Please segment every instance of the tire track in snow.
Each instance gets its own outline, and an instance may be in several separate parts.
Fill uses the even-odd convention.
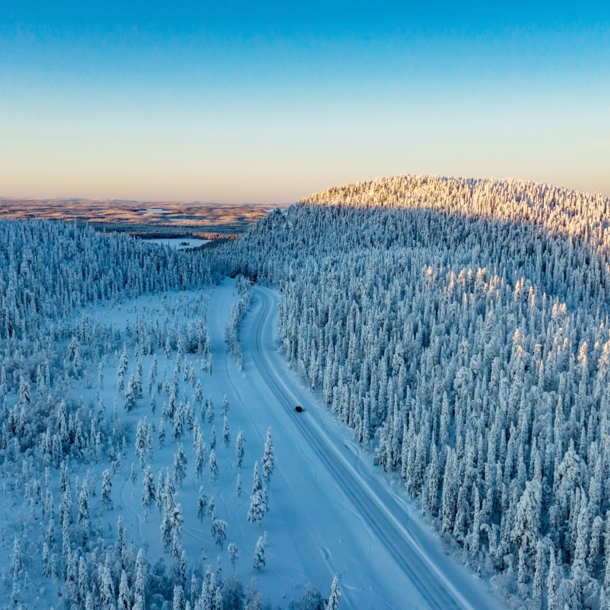
[[[307,403],[301,399],[297,400],[292,390],[288,388],[281,376],[281,371],[274,370],[263,345],[262,336],[266,324],[270,324],[270,308],[271,298],[266,290],[256,287],[254,292],[260,296],[262,303],[251,330],[252,360],[266,383],[283,406],[291,414],[296,427],[312,447],[350,500],[365,520],[370,528],[394,558],[405,574],[428,601],[430,608],[441,610],[448,609],[468,609],[492,607],[496,605],[488,602],[479,593],[471,604],[459,589],[459,584],[451,582],[426,554],[408,532],[404,523],[409,517],[401,510],[395,515],[337,450],[329,439],[306,413],[294,416],[293,405]]]

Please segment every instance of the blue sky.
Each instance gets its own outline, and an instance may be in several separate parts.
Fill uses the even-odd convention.
[[[0,0],[0,196],[81,197],[163,200],[289,202],[333,184],[399,173],[525,178],[610,194],[610,2],[580,2],[323,2],[107,2]]]

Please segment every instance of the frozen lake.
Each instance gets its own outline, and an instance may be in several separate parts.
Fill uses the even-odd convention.
[[[209,240],[193,238],[152,238],[150,239],[144,239],[141,241],[162,245],[166,245],[180,250],[181,249],[194,248],[206,244]]]

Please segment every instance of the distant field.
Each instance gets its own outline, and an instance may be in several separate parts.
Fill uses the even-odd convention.
[[[15,199],[1,198],[0,203],[0,218],[31,219],[49,219],[90,223],[95,229],[122,231],[135,235],[151,238],[193,237],[203,239],[230,238],[240,235],[247,227],[266,215],[271,206],[263,204],[213,204],[191,203],[69,199]]]

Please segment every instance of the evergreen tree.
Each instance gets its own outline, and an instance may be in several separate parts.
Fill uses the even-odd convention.
[[[128,584],[127,576],[124,569],[121,574],[117,604],[117,610],[131,610],[131,593]]]
[[[113,504],[111,496],[112,488],[112,483],[110,471],[107,469],[103,471],[102,494],[102,502],[106,508],[111,509],[113,508]]]
[[[145,513],[145,519],[147,518],[150,510],[156,499],[156,492],[154,480],[154,476],[150,467],[151,466],[147,466],[144,475],[142,497],[142,503]]]
[[[236,444],[236,452],[237,464],[238,468],[241,468],[243,463],[245,437],[243,431],[239,430],[237,435]]]
[[[223,431],[223,439],[225,447],[228,448],[230,443],[230,430],[228,420],[225,414],[224,418]]]
[[[253,568],[257,571],[261,571],[266,564],[265,553],[265,549],[267,545],[266,538],[266,533],[264,536],[260,536],[255,547],[253,558]]]
[[[271,428],[268,428],[267,431],[263,457],[261,461],[262,467],[263,477],[267,482],[270,476],[274,469],[274,452],[272,439],[271,432]]]
[[[210,453],[209,463],[210,477],[211,483],[215,483],[219,475],[219,469],[214,449],[212,449]]]
[[[238,549],[235,543],[229,543],[228,547],[227,547],[231,564],[233,569],[233,574],[235,574],[235,565],[236,561],[239,557],[239,554]]]
[[[338,577],[336,575],[333,579],[331,587],[331,593],[326,605],[326,610],[337,610],[339,605],[339,601],[341,597],[341,591],[339,587]]]

